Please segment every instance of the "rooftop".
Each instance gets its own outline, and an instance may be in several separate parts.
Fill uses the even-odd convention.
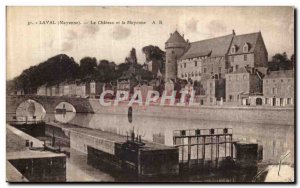
[[[230,46],[233,35],[231,34],[229,35],[223,36],[209,39],[193,42],[190,44],[190,48],[188,50],[181,58],[182,59],[195,58],[195,57],[208,56],[214,57],[223,56],[227,53]]]
[[[168,43],[174,43],[172,42],[181,43],[179,42],[184,43],[186,42],[183,37],[184,36],[181,36],[177,30],[172,34],[171,33],[170,38],[165,42]]]
[[[248,49],[247,53],[249,53],[253,52],[255,48],[256,42],[260,33],[261,32],[254,32],[256,33],[251,33],[247,34],[239,35],[234,36],[232,43],[232,45],[235,45],[236,47],[236,52],[233,54],[239,54],[244,53],[243,50],[243,46],[246,44],[248,44],[249,49]],[[230,56],[232,54],[230,50],[229,53]]]
[[[294,78],[294,70],[281,70],[279,71],[270,71],[269,74],[266,75],[265,78],[266,79],[283,78]]]

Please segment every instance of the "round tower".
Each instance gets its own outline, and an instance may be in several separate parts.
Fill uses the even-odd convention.
[[[166,82],[171,79],[173,79],[177,77],[177,61],[184,53],[188,44],[183,37],[183,36],[180,35],[177,30],[172,34],[171,32],[170,37],[166,42],[165,44],[166,56],[166,66],[165,80]]]

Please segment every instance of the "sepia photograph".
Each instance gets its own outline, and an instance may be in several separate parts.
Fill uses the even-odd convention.
[[[296,122],[295,109],[296,105],[295,70],[295,7],[291,6],[142,6],[6,6],[6,120],[5,124],[6,140],[6,182],[11,183],[30,183],[34,182],[61,183],[79,182],[86,183],[236,183],[258,184],[273,183],[296,183]]]

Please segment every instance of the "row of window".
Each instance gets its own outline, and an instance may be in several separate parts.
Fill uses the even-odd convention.
[[[230,102],[236,101],[235,100],[235,96],[233,95],[229,95],[228,99],[229,101]],[[236,100],[239,100],[239,97],[241,96],[237,95],[236,98]]]
[[[247,75],[243,75],[243,78],[242,76],[243,80],[247,80],[248,76],[247,78]],[[228,79],[229,77],[229,81],[232,81],[234,76],[229,76]],[[240,76],[238,75],[235,76],[237,81],[238,81]]]
[[[186,68],[186,63],[182,63],[181,66],[181,68]],[[195,67],[199,65],[198,62],[199,61],[194,61],[194,65]],[[206,63],[204,62],[199,62],[200,64],[201,67],[201,63]]]
[[[218,72],[221,73],[222,68],[220,67],[218,67]],[[207,68],[203,68],[203,72],[206,73],[207,73]],[[186,68],[186,64],[184,62],[184,68]],[[212,73],[213,71],[213,67],[211,71]],[[182,69],[182,64],[181,67]],[[196,64],[195,66],[197,66]]]
[[[235,57],[234,59],[235,56],[230,56],[230,61],[233,62],[234,62]],[[244,61],[247,61],[248,57],[247,54],[244,54]]]
[[[190,61],[195,60],[204,60],[209,58],[207,57],[209,56],[201,56],[203,57],[190,58],[186,59]],[[208,59],[210,60],[216,60],[218,58],[222,59],[224,57],[212,57]]]
[[[182,78],[187,77],[201,76],[201,71],[197,72],[194,72],[196,73],[192,72],[187,74],[188,73],[183,74],[182,72],[181,76]]]
[[[182,63],[184,64],[181,64],[181,68],[186,68],[186,63]],[[234,62],[234,56],[230,56],[230,61],[233,62]],[[198,66],[198,62],[196,61],[194,61],[194,65],[195,67]],[[247,61],[247,54],[245,54],[244,57],[244,61]],[[237,66],[236,69],[237,71],[238,67],[237,69],[238,65],[235,66]]]
[[[265,98],[265,104],[270,104],[274,106],[278,105],[276,103],[276,98]],[[287,98],[286,101],[286,105],[292,105],[292,98]],[[284,105],[284,98],[279,98],[279,105],[282,106]]]
[[[273,88],[270,89],[271,94],[278,94],[278,88],[275,87]],[[289,85],[288,85],[286,90],[283,91],[282,89],[282,92],[292,92],[290,91],[294,89]]]
[[[291,79],[287,79],[287,82],[291,82]],[[266,83],[269,83],[269,81],[270,80],[266,79]],[[275,84],[276,80],[275,79],[272,80]],[[282,78],[281,80],[282,84],[284,81]]]
[[[243,52],[246,53],[249,51],[249,46],[246,42],[243,47]],[[234,44],[231,48],[231,52],[232,54],[236,53],[237,49],[237,46],[235,45]]]

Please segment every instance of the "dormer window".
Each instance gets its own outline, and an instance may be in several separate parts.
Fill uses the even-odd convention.
[[[243,47],[243,52],[248,52],[249,51],[249,47],[248,43],[245,43]]]
[[[236,53],[236,46],[234,44],[231,48],[231,52],[232,54]]]

